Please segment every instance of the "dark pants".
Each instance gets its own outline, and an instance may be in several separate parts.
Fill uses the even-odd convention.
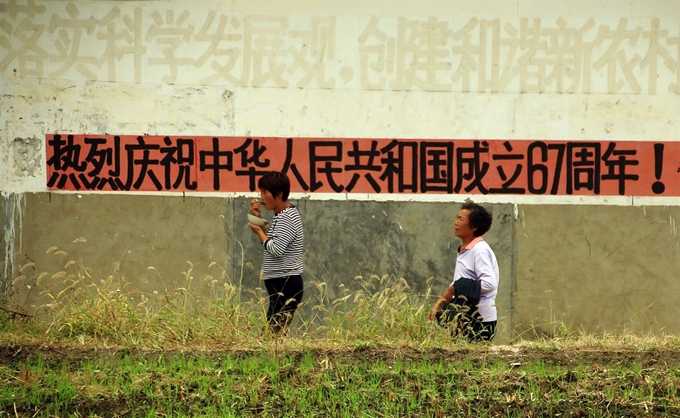
[[[450,303],[437,313],[437,322],[442,326],[449,327],[453,336],[462,336],[471,342],[486,341],[490,341],[494,338],[496,331],[497,321],[481,322],[481,316],[475,312],[471,315],[469,312],[471,308]]]
[[[267,314],[267,320],[271,331],[275,334],[285,333],[292,320],[294,313],[302,299],[303,293],[303,281],[301,275],[293,275],[282,278],[265,279],[264,282],[269,295],[269,304]]]
[[[476,321],[471,324],[472,326],[466,329],[464,333],[465,337],[470,341],[490,341],[495,337],[496,331],[497,321],[492,321],[486,322]]]

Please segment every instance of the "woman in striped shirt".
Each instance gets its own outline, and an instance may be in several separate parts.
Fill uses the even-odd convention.
[[[303,266],[304,235],[302,221],[297,208],[287,201],[290,190],[290,182],[286,174],[279,172],[268,172],[261,177],[258,182],[258,187],[260,191],[260,199],[253,199],[250,204],[250,213],[261,218],[261,206],[268,210],[274,211],[274,216],[271,223],[266,227],[249,224],[250,228],[258,237],[264,248],[263,265],[263,279],[269,295],[269,305],[267,313],[267,319],[271,331],[275,334],[285,334],[303,295]]]

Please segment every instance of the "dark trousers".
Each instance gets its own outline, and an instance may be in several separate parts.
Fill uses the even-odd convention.
[[[294,275],[286,277],[280,278],[265,279],[264,282],[269,295],[269,304],[267,314],[267,320],[271,331],[275,334],[285,333],[292,320],[294,314],[303,296],[303,281],[301,275]]]
[[[497,321],[482,322],[480,321],[474,321],[471,325],[471,327],[466,329],[464,332],[465,337],[470,341],[491,341],[494,337],[496,333]]]
[[[491,341],[494,337],[496,333],[497,321],[482,322],[481,317],[476,311],[476,305],[473,314],[469,313],[472,308],[464,305],[459,305],[452,303],[448,303],[443,309],[438,312],[436,316],[438,324],[449,328],[453,336],[462,336],[471,342],[486,341]]]

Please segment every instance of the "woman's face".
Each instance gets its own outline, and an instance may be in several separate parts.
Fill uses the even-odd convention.
[[[458,213],[454,225],[454,233],[458,238],[464,238],[474,236],[474,229],[470,225],[469,221],[470,209],[461,209]]]
[[[264,205],[265,209],[269,210],[273,210],[275,207],[276,200],[273,195],[269,191],[264,189],[260,189],[260,196],[261,204]]]

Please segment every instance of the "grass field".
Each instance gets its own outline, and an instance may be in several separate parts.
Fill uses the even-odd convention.
[[[358,290],[348,291],[336,298],[311,297],[305,318],[298,317],[289,337],[276,338],[263,331],[265,301],[259,292],[244,298],[240,289],[217,277],[192,278],[188,272],[184,286],[143,294],[120,277],[94,281],[85,268],[51,274],[21,275],[14,280],[14,286],[28,283],[41,291],[41,307],[28,316],[16,308],[0,310],[0,415],[27,417],[113,416],[326,417],[680,417],[680,339],[672,336],[639,336],[624,333],[593,335],[554,326],[561,332],[547,339],[529,331],[509,344],[472,344],[452,338],[446,330],[425,321],[429,295],[413,295],[405,280],[383,277],[356,278]],[[308,283],[308,287],[324,294],[324,283]]]
[[[383,347],[323,350],[319,349],[219,350],[192,349],[178,350],[158,350],[54,346],[6,345],[1,348],[0,379],[0,412],[6,416],[281,416],[394,417],[527,417],[562,416],[594,417],[679,416],[680,359],[677,351],[548,350],[538,347],[505,347],[425,349]]]

